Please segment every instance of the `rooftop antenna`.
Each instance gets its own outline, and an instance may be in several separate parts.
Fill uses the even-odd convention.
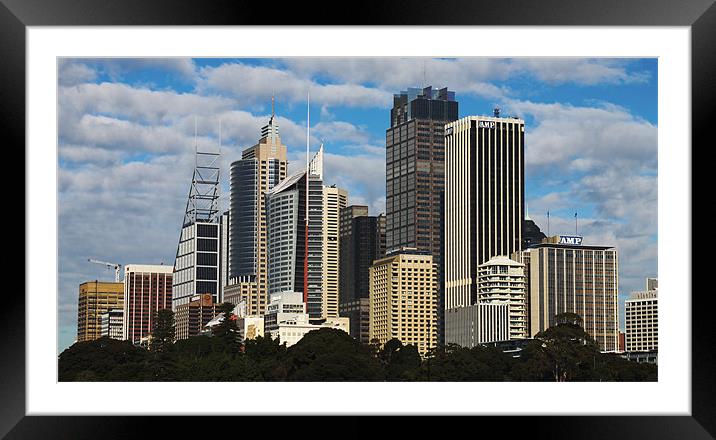
[[[578,235],[578,217],[577,219],[578,215],[576,211],[574,215],[575,221],[575,235]]]
[[[547,227],[548,231],[547,235],[549,238],[550,234],[550,214],[548,209],[547,214],[547,223],[548,223]]]
[[[427,60],[423,59],[423,88],[427,87],[426,74],[426,61]]]
[[[500,109],[499,105],[496,105],[493,110],[493,114],[495,118],[499,118],[500,117],[500,113],[501,109]]]

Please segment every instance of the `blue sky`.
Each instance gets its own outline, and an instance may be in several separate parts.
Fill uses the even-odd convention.
[[[491,114],[495,104],[505,113],[526,119],[526,194],[530,215],[546,233],[546,212],[550,210],[550,233],[574,233],[574,212],[579,212],[579,234],[585,236],[585,244],[616,245],[620,255],[620,301],[644,285],[644,278],[657,275],[657,59],[518,58],[514,59],[482,58],[442,59],[416,58],[157,59],[61,59],[59,63],[59,351],[68,347],[76,337],[78,284],[87,280],[112,278],[110,271],[86,261],[91,258],[121,263],[172,263],[192,172],[195,117],[198,125],[198,143],[211,149],[218,146],[219,120],[222,125],[222,208],[227,209],[228,165],[239,157],[241,150],[255,143],[270,113],[271,94],[275,94],[281,135],[289,150],[290,170],[302,164],[305,156],[306,92],[311,89],[311,145],[314,150],[324,140],[326,181],[349,190],[349,203],[368,204],[374,214],[385,211],[385,136],[393,94],[409,87],[431,85],[456,91],[460,116]]]

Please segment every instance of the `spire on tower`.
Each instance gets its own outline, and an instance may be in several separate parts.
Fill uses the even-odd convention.
[[[191,184],[185,211],[184,226],[197,222],[215,222],[219,219],[217,215],[219,211],[218,202],[219,197],[220,145],[218,151],[201,151],[198,146],[197,137],[197,123],[195,117],[195,140],[194,144],[195,154],[195,165]],[[221,122],[219,131],[221,132]]]

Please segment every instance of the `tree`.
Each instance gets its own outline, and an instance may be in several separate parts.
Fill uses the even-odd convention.
[[[391,381],[397,381],[414,380],[419,374],[421,363],[421,358],[416,346],[412,345],[404,346],[399,339],[393,338],[387,342],[379,352],[377,356],[386,372],[386,380]]]
[[[161,309],[156,313],[154,327],[152,330],[150,346],[150,350],[158,352],[164,352],[168,351],[174,342],[175,332],[174,312],[169,308]]]
[[[525,353],[528,361],[540,366],[538,370],[548,366],[554,381],[589,380],[596,365],[597,358],[600,354],[598,344],[581,328],[581,319],[578,315],[571,313],[566,313],[555,316],[556,325],[549,328],[535,335],[535,343],[531,344],[530,350]]]
[[[58,365],[58,380],[62,382],[67,381],[140,381],[150,379],[148,372],[148,360],[147,351],[141,348],[133,346],[130,342],[111,339],[106,337],[95,340],[75,343],[60,354]]]
[[[232,352],[239,352],[239,343],[238,338],[239,334],[236,321],[237,317],[233,313],[235,305],[229,302],[225,302],[218,305],[218,308],[223,315],[223,317],[218,325],[216,325],[212,331],[213,335],[221,339],[225,346],[227,351]]]
[[[287,361],[288,373],[287,380],[296,381],[378,381],[384,379],[384,372],[378,360],[374,358],[369,347],[361,344],[345,332],[340,330],[328,328],[321,328],[309,332],[298,342],[287,349]]]

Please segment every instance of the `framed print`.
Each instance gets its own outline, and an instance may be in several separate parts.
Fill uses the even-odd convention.
[[[25,2],[4,0],[0,11],[3,63],[0,86],[8,152],[26,146],[25,296],[7,291],[2,312],[4,366],[0,432],[10,438],[57,437],[130,436],[168,415],[476,415],[496,429],[509,424],[512,435],[533,435],[535,429],[552,438],[712,438],[716,432],[713,338],[709,324],[710,294],[693,294],[693,267],[707,260],[696,257],[695,222],[710,216],[693,216],[692,177],[701,177],[693,146],[704,143],[714,96],[716,7],[710,2],[529,2],[361,5],[360,12],[334,4],[309,6],[327,16],[320,22],[300,26],[290,20],[304,4],[273,9],[254,3],[210,2]],[[178,433],[197,420],[174,417],[167,430]],[[371,423],[360,417],[337,422],[358,429]],[[235,419],[218,419],[217,432],[225,431]]]

